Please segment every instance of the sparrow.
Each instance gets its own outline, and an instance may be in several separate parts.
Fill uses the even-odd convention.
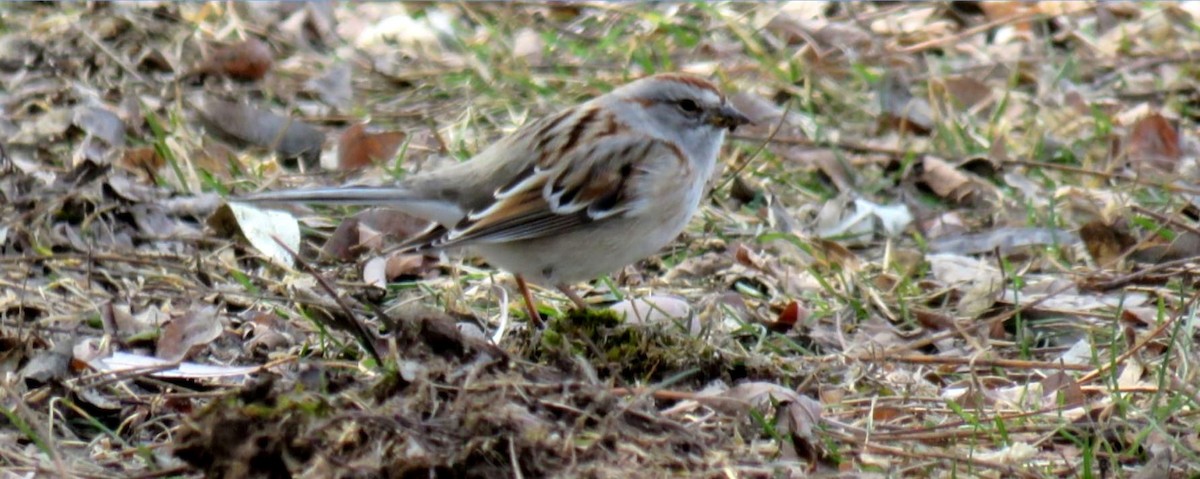
[[[430,172],[414,175],[388,187],[333,187],[261,192],[239,197],[236,202],[294,202],[391,207],[432,222],[424,232],[403,240],[395,249],[409,251],[467,247],[490,264],[513,273],[532,321],[541,322],[526,281],[558,287],[579,309],[587,305],[571,288],[571,284],[594,279],[654,254],[679,235],[697,209],[716,166],[725,134],[750,120],[727,103],[725,95],[710,81],[688,74],[665,73],[633,81],[583,103],[529,123],[465,161]]]

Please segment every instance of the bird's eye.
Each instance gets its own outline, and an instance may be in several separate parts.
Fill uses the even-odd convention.
[[[679,108],[685,112],[694,113],[699,111],[699,107],[697,103],[693,100],[689,99],[685,99],[678,101]]]

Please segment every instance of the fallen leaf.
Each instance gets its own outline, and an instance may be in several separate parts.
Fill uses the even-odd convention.
[[[43,349],[33,353],[27,362],[18,373],[19,377],[30,387],[36,387],[54,381],[65,379],[70,376],[70,363],[73,356],[73,347],[70,341],[60,341],[50,349]]]
[[[1064,407],[1074,407],[1082,404],[1086,398],[1080,384],[1069,375],[1062,371],[1056,371],[1051,373],[1041,380],[1042,389],[1045,396],[1055,399],[1054,404],[1058,404]]]
[[[387,263],[387,259],[382,256],[376,256],[367,261],[364,265],[362,273],[363,282],[381,289],[386,289],[388,278],[386,273]]]
[[[365,283],[381,288],[386,288],[388,283],[404,275],[420,275],[428,270],[427,266],[432,264],[426,261],[426,257],[421,254],[414,254],[397,253],[384,256],[377,256],[367,261],[363,268],[362,278]]]
[[[351,69],[349,65],[344,63],[339,63],[329,68],[323,75],[307,80],[304,85],[305,90],[311,92],[324,103],[335,108],[342,109],[348,108],[352,105],[353,97],[353,91],[351,83]]]
[[[851,198],[847,196],[837,201],[828,201],[819,210],[813,224],[814,233],[817,237],[827,239],[836,239],[840,242],[849,245],[860,245],[869,243],[879,237],[897,237],[912,223],[914,219],[906,204],[882,205],[860,198]]]
[[[387,279],[391,281],[406,275],[420,275],[425,273],[428,269],[430,262],[426,256],[422,254],[414,254],[396,253],[388,256],[385,271]]]
[[[349,127],[344,131],[339,140],[339,154],[338,169],[343,170],[352,170],[387,161],[394,157],[407,136],[403,131],[389,131],[374,133],[367,132],[365,124],[359,123]]]
[[[166,161],[157,152],[153,147],[145,146],[126,149],[121,159],[116,162],[117,166],[138,174],[146,175],[147,179],[154,179],[158,171],[166,165]]]
[[[965,256],[946,254],[932,254],[927,257],[930,264],[930,271],[933,277],[946,285],[955,286],[978,282],[993,284],[1002,284],[1003,275],[993,262],[982,259],[977,259]]]
[[[640,298],[628,298],[613,305],[608,308],[631,324],[650,324],[669,321],[685,320],[692,316],[692,309],[688,302],[682,298],[674,296],[656,295]],[[689,325],[689,331],[694,334],[699,332],[700,324],[696,320]]]
[[[73,123],[89,135],[93,137],[98,138],[114,148],[122,148],[125,144],[125,124],[116,113],[99,106],[81,106],[74,109]]]
[[[209,365],[187,362],[177,363],[154,357],[115,351],[112,356],[94,360],[89,363],[92,367],[100,371],[114,373],[125,373],[143,371],[153,371],[148,375],[156,377],[182,379],[212,379],[241,376],[252,374],[260,370],[260,366],[231,366]]]
[[[921,326],[934,332],[949,331],[955,330],[956,324],[954,317],[943,313],[937,310],[932,310],[924,308],[913,308],[912,313],[914,318]]]
[[[193,70],[192,74],[215,74],[224,75],[237,80],[254,81],[263,78],[272,65],[273,61],[271,50],[266,44],[255,38],[249,38],[244,41],[215,49],[210,57]]]
[[[940,79],[930,84],[939,87],[953,100],[956,107],[970,109],[992,99],[993,89],[985,83],[977,79],[967,76],[955,76]]]
[[[1019,1],[986,1],[984,2],[977,2],[978,7],[984,12],[985,16],[989,21],[998,22],[1008,19],[1010,19],[1038,11],[1037,3],[1030,3]],[[1032,25],[1031,18],[1017,22],[1011,22],[1011,26],[1026,39],[1030,39],[1032,34]]]
[[[156,346],[156,356],[161,359],[172,362],[177,362],[181,361],[198,349],[218,338],[224,332],[224,328],[218,318],[217,309],[210,305],[202,305],[189,310],[183,314],[173,318],[164,325]]]
[[[239,161],[236,153],[222,142],[207,137],[204,142],[191,152],[194,165],[200,169],[219,178],[231,179],[234,170],[244,171],[245,166]]]
[[[280,115],[253,105],[229,102],[212,98],[203,98],[199,106],[200,117],[206,126],[223,135],[234,140],[256,146],[272,149],[286,158],[303,157],[307,164],[317,164],[325,137],[321,131],[301,121]]]
[[[1128,231],[1126,226],[1117,226],[1125,223],[1110,224],[1096,219],[1080,227],[1079,236],[1093,260],[1100,268],[1116,267],[1117,262],[1128,249],[1138,242]]]
[[[19,131],[8,138],[5,142],[20,145],[39,145],[62,138],[74,122],[74,114],[72,109],[64,107],[47,111],[39,115],[31,121],[24,121],[19,123],[20,127]]]
[[[909,132],[921,135],[927,134],[934,128],[934,115],[933,110],[926,99],[912,96],[907,83],[895,77],[888,77],[879,92],[879,96],[882,110],[879,120],[902,132]]]
[[[806,309],[801,308],[798,302],[794,300],[787,303],[784,308],[779,314],[776,320],[767,324],[767,328],[778,333],[784,333],[793,329],[797,323],[806,319],[809,313]]]
[[[251,319],[243,324],[248,330],[249,339],[243,343],[243,348],[247,351],[257,351],[265,355],[279,350],[292,344],[293,340],[287,329],[287,323],[273,312],[259,311],[253,311],[247,310],[242,316],[251,315]],[[247,334],[243,332],[243,338]]]
[[[1152,113],[1137,120],[1133,125],[1123,144],[1122,156],[1136,168],[1149,167],[1168,173],[1175,171],[1182,156],[1182,152],[1178,133],[1170,121],[1158,113]]]
[[[245,203],[229,202],[215,212],[208,219],[208,224],[222,236],[229,237],[235,231],[240,231],[252,246],[269,259],[278,264],[290,267],[295,259],[288,250],[295,252],[299,251],[301,236],[298,222],[290,214],[281,211],[260,209]],[[279,244],[276,239],[280,240],[287,248]]]
[[[732,403],[724,401],[710,403],[711,407],[729,410],[754,408],[765,413],[769,407],[781,408],[776,427],[778,432],[790,434],[797,447],[811,458],[815,453],[814,449],[816,438],[813,431],[820,424],[822,413],[821,403],[807,396],[802,395],[793,390],[774,383],[760,381],[743,383],[720,393],[707,395],[732,399],[736,401]]]
[[[382,248],[384,238],[392,238],[396,240],[402,240],[418,234],[430,226],[428,221],[397,210],[385,208],[374,208],[361,211],[343,221],[330,236],[322,247],[322,252],[332,257],[345,261],[352,260],[366,251]]]
[[[959,170],[949,163],[939,158],[928,156],[922,162],[923,169],[919,180],[929,187],[939,197],[960,201],[971,193],[970,186],[971,180],[965,173]]]
[[[361,250],[355,247],[360,245],[359,234],[359,219],[355,217],[350,217],[344,219],[327,239],[321,249],[322,253],[342,261],[349,261],[361,254]]]

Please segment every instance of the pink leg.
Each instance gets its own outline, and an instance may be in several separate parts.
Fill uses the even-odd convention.
[[[542,319],[536,308],[532,294],[527,284],[522,276],[516,275],[515,277],[516,281],[524,300],[530,320],[536,325],[540,327],[543,325]]]
[[[556,287],[573,302],[576,307],[581,310],[586,310],[588,306],[579,295],[572,290],[567,284],[558,284]]]

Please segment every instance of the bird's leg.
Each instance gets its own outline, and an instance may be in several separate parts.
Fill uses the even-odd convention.
[[[532,294],[527,284],[521,275],[515,275],[516,282],[524,300],[530,320],[539,327],[543,325],[541,317],[536,308]]]
[[[588,306],[579,295],[572,290],[567,284],[559,284],[555,286],[573,302],[576,307],[580,310],[586,310]]]

